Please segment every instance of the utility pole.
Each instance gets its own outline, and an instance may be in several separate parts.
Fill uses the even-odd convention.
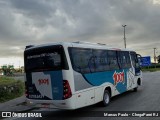
[[[157,48],[153,48],[154,50],[154,63],[156,63],[156,52],[155,52]]]
[[[154,50],[154,57],[155,69],[156,67],[156,51],[155,53],[156,49],[157,48],[153,48]]]
[[[126,42],[125,31],[125,27],[128,25],[122,25],[123,28],[124,26],[124,45],[126,49]]]

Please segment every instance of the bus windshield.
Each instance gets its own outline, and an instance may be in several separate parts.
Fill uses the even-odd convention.
[[[63,47],[61,45],[57,45],[55,46],[48,46],[36,48],[31,49],[27,50],[24,53],[25,69],[26,73],[28,71],[40,71],[51,70],[55,70],[68,69],[67,61],[65,56]]]

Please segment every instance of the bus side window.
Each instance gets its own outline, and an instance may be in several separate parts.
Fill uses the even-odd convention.
[[[116,51],[109,50],[108,53],[108,59],[110,70],[114,70],[119,69],[118,62],[117,63],[118,59],[117,61],[117,55]]]
[[[109,70],[109,64],[108,59],[107,50],[98,50],[94,49],[93,52],[93,56],[96,56],[94,57],[95,65],[95,69],[97,72],[101,71],[105,71]]]
[[[137,68],[136,67],[136,53],[132,52],[131,53],[131,58],[133,67]]]
[[[78,48],[69,48],[69,52],[71,60],[72,66],[74,70],[81,73],[85,73],[94,72],[95,67],[94,66],[94,61],[92,53],[92,49]]]
[[[129,55],[129,52],[127,51],[118,51],[118,62],[121,69],[130,68],[131,68],[131,63]]]

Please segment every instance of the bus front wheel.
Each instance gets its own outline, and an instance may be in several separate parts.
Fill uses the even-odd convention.
[[[105,106],[109,105],[111,96],[110,97],[110,92],[107,90],[105,90],[103,96],[103,102],[102,100],[103,106]]]
[[[137,92],[138,88],[139,87],[137,87],[132,90],[135,92]]]

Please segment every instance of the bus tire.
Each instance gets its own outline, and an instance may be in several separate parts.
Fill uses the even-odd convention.
[[[138,90],[138,87],[137,87],[132,90],[135,92],[139,91]]]
[[[107,90],[105,90],[103,95],[103,99],[102,104],[104,107],[109,105],[111,96],[109,91]]]

